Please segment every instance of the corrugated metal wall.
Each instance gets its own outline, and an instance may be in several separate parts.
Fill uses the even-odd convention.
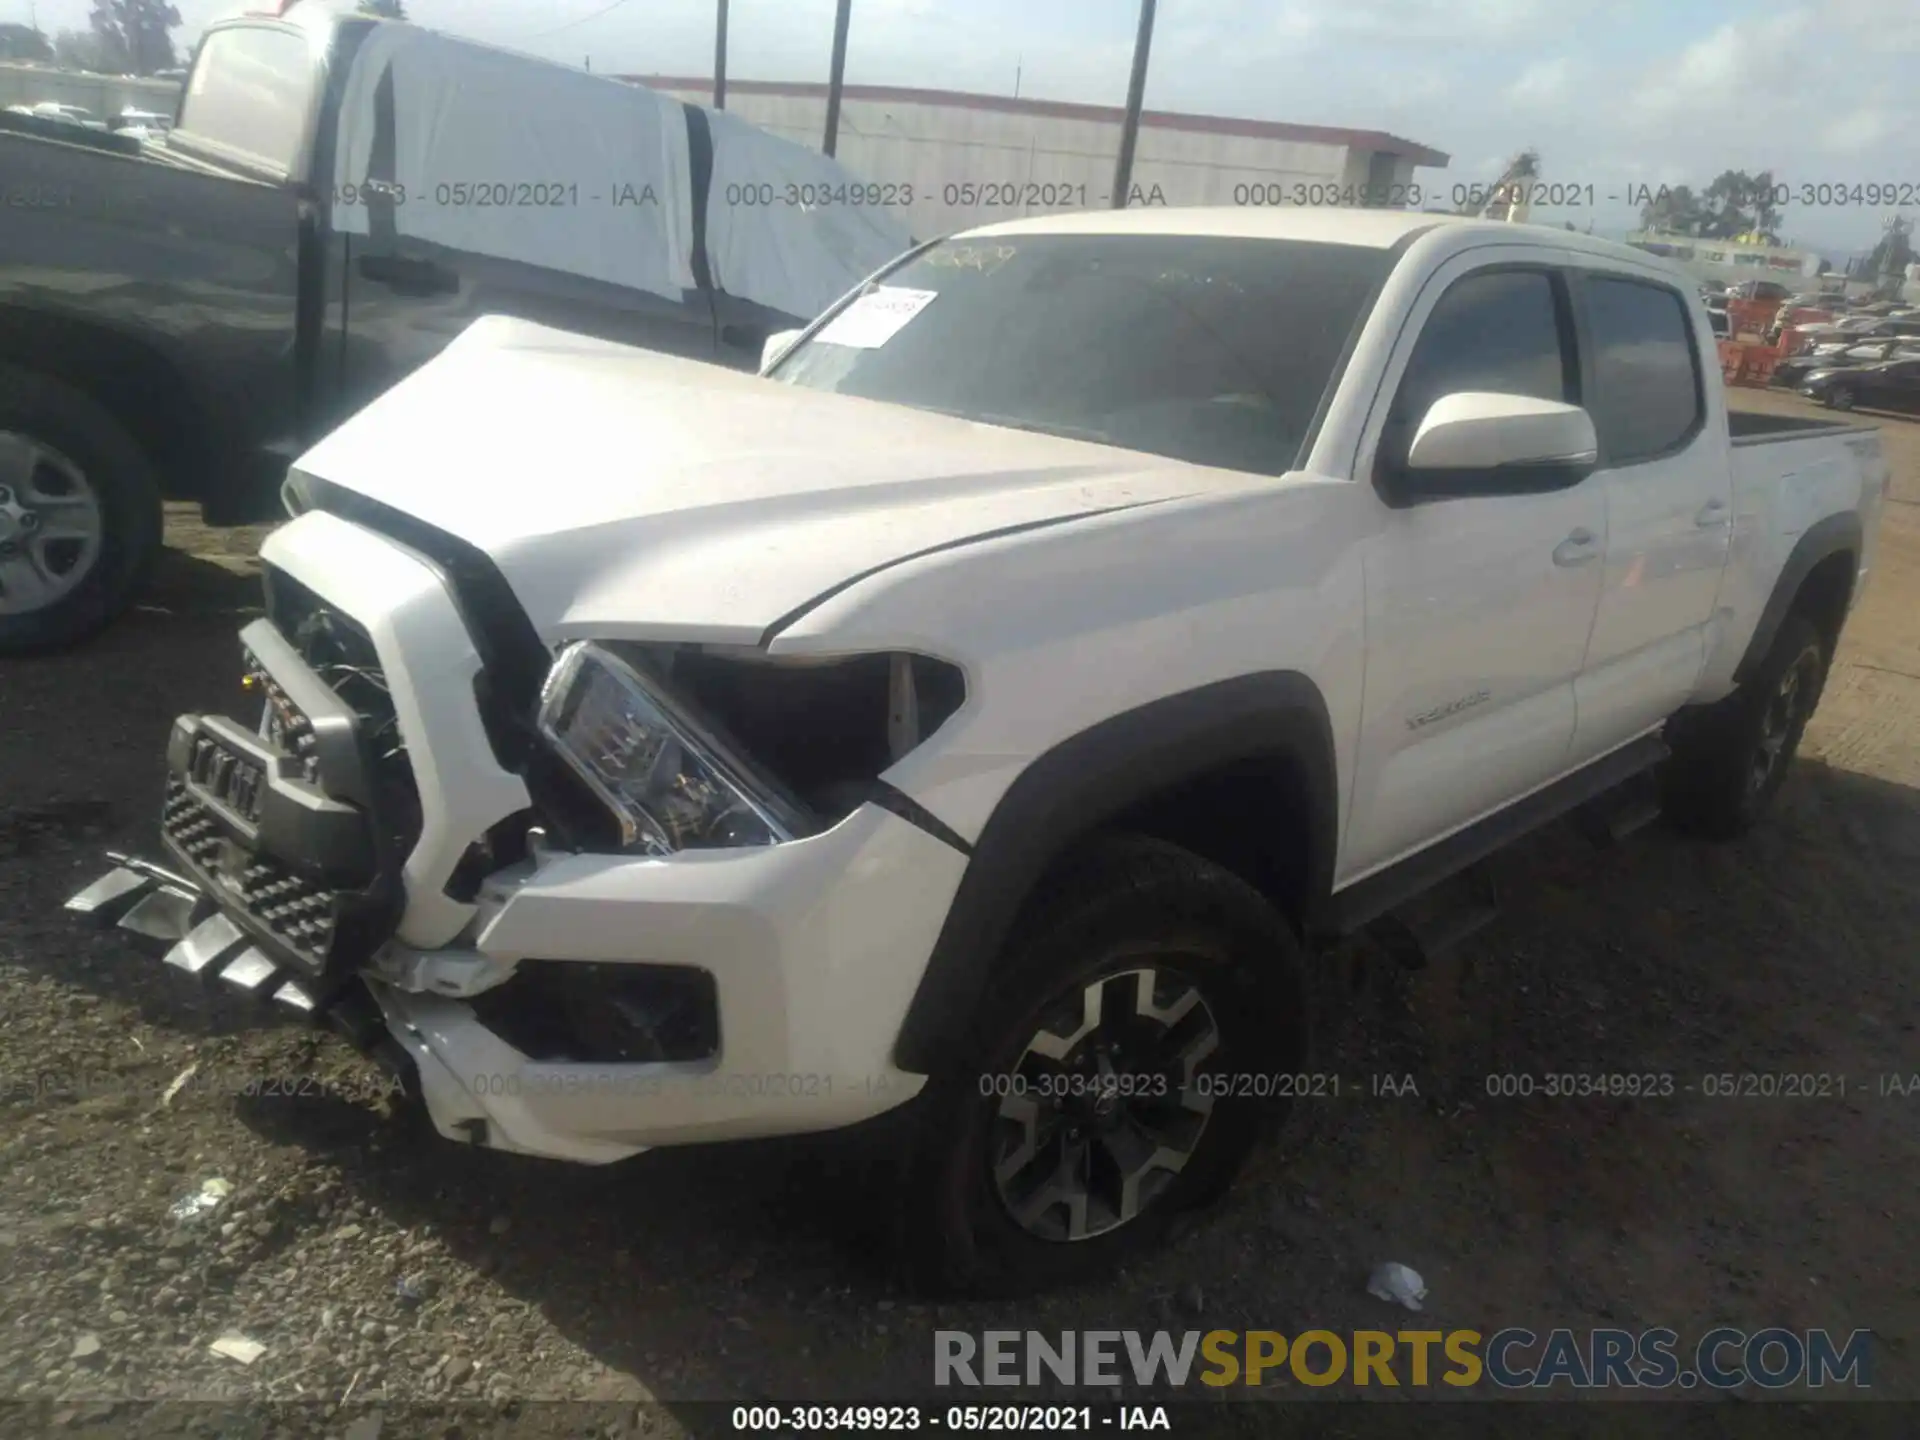
[[[870,184],[868,198],[895,205],[916,236],[923,239],[995,220],[1056,211],[1109,208],[1120,127],[1117,122],[1029,114],[951,104],[846,98],[843,103],[836,157]],[[1139,133],[1134,170],[1135,202],[1174,205],[1261,203],[1288,195],[1294,183],[1335,187],[1380,186],[1382,174],[1402,188],[1413,179],[1412,160],[1384,155],[1376,168],[1371,153],[1339,145],[1292,142],[1146,126]],[[814,149],[822,144],[825,99],[729,89],[727,110],[748,121]],[[717,197],[721,203],[785,203],[786,197],[761,193]],[[711,90],[674,88],[662,92],[708,104]]]

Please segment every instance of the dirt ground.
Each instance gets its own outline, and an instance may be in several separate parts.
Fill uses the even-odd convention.
[[[1797,767],[1765,831],[1729,848],[1684,841],[1656,827],[1605,853],[1556,828],[1500,859],[1507,914],[1448,963],[1330,1000],[1322,1066],[1345,1077],[1340,1098],[1309,1103],[1219,1209],[1186,1229],[1167,1251],[1096,1288],[1018,1304],[926,1306],[894,1291],[870,1260],[872,1228],[890,1202],[861,1155],[827,1140],[661,1153],[602,1171],[518,1161],[424,1140],[387,1114],[372,1068],[337,1041],[192,988],[114,938],[73,928],[59,902],[102,868],[102,849],[150,847],[169,717],[234,695],[236,630],[256,594],[248,560],[258,532],[206,533],[175,514],[166,568],[140,611],[82,652],[0,671],[0,1396],[60,1401],[62,1420],[113,1397],[424,1401],[554,1398],[649,1401],[853,1399],[930,1395],[934,1329],[1394,1328],[1396,1315],[1364,1289],[1372,1265],[1398,1259],[1425,1276],[1428,1327],[1670,1326],[1691,1339],[1716,1324],[1873,1331],[1875,1395],[1920,1400],[1920,1253],[1910,1241],[1920,1180],[1920,1098],[1880,1094],[1881,1077],[1920,1073],[1914,966],[1920,911],[1920,424],[1873,416],[1883,427],[1897,475],[1876,569]],[[1673,1074],[1674,1097],[1639,1101],[1491,1097],[1486,1076],[1572,1071]],[[1708,1098],[1700,1078],[1732,1071],[1845,1076],[1845,1098]],[[216,1176],[233,1192],[202,1221],[173,1222],[168,1208]],[[230,1330],[267,1347],[250,1366],[208,1352]],[[240,1094],[245,1077],[294,1077],[294,1096]],[[1370,1075],[1411,1076],[1418,1094],[1373,1095]],[[1746,392],[1739,404],[1797,412],[1799,400]],[[167,1104],[157,1093],[192,1064],[197,1075]]]

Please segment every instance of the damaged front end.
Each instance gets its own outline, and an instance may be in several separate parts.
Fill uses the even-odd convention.
[[[116,868],[66,902],[69,910],[169,946],[165,962],[196,978],[216,978],[310,1014],[324,1010],[391,934],[402,903],[398,872],[408,834],[419,825],[409,778],[395,783],[396,740],[390,706],[350,706],[345,675],[377,694],[380,681],[370,642],[331,612],[314,612],[321,618],[290,640],[267,619],[242,629],[245,688],[261,698],[261,720],[254,731],[218,714],[177,717],[170,733],[160,836],[167,863],[116,855]]]
[[[244,690],[260,702],[259,720],[252,729],[222,715],[186,714],[174,720],[166,749],[167,779],[159,830],[163,861],[110,851],[111,870],[70,898],[64,908],[97,926],[126,932],[188,978],[224,984],[310,1020],[325,1020],[409,1083],[415,1079],[403,1048],[391,1043],[378,1006],[358,978],[393,934],[404,900],[399,868],[420,826],[418,797],[373,643],[364,630],[278,574],[270,582],[270,619],[255,620],[240,632]]]
[[[499,1149],[600,1164],[657,1145],[832,1127],[900,1103],[923,1082],[892,1065],[891,1044],[966,861],[964,844],[881,777],[960,712],[967,692],[958,666],[912,653],[780,658],[761,649],[609,640],[542,650],[544,685],[512,686],[476,604],[456,605],[454,587],[372,536],[322,516],[301,543],[342,547],[326,574],[354,575],[356,621],[267,557],[267,616],[241,630],[245,690],[260,703],[252,724],[209,713],[179,716],[169,736],[160,859],[112,853],[113,869],[68,900],[66,909],[144,942],[176,970],[334,1027],[398,1075],[445,1137]]]

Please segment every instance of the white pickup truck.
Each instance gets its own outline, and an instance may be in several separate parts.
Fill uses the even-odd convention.
[[[268,615],[243,630],[248,720],[189,714],[174,722],[161,863],[125,856],[71,908],[170,943],[168,962],[333,1018],[409,1072],[442,1135],[502,1150],[605,1163],[651,1147],[905,1119],[903,1249],[927,1284],[993,1292],[1099,1268],[1223,1185],[1307,1071],[1306,965],[1326,941],[1372,925],[1416,957],[1444,939],[1403,919],[1510,839],[1570,811],[1623,831],[1654,796],[1678,825],[1729,838],[1755,823],[1782,780],[1870,563],[1889,470],[1870,428],[1727,414],[1706,311],[1680,272],[1628,248],[1556,230],[1391,212],[1156,210],[1002,223],[915,249],[771,352],[758,377],[503,319],[485,320],[295,464],[287,524],[264,545]]]

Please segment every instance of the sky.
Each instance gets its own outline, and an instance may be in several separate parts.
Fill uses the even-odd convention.
[[[1420,171],[1422,184],[1492,181],[1517,150],[1538,149],[1544,181],[1594,187],[1595,209],[1533,212],[1535,220],[1619,233],[1635,221],[1628,187],[1708,183],[1724,169],[1767,170],[1789,185],[1878,183],[1920,194],[1920,0],[1448,0],[1160,0],[1146,94],[1148,108],[1389,131],[1451,155],[1447,171]],[[1023,96],[1118,105],[1124,101],[1138,12],[1134,0],[852,0],[847,81],[1012,94],[1017,72]],[[427,26],[608,73],[710,74],[715,0],[406,0],[410,18]],[[736,79],[825,80],[829,64],[834,0],[730,0],[729,75]],[[1784,236],[1834,255],[1871,246],[1890,211],[1793,203],[1783,209]],[[36,18],[46,31],[84,27],[91,0],[0,0],[0,20]],[[183,49],[206,23],[251,7],[233,0],[178,0]]]

